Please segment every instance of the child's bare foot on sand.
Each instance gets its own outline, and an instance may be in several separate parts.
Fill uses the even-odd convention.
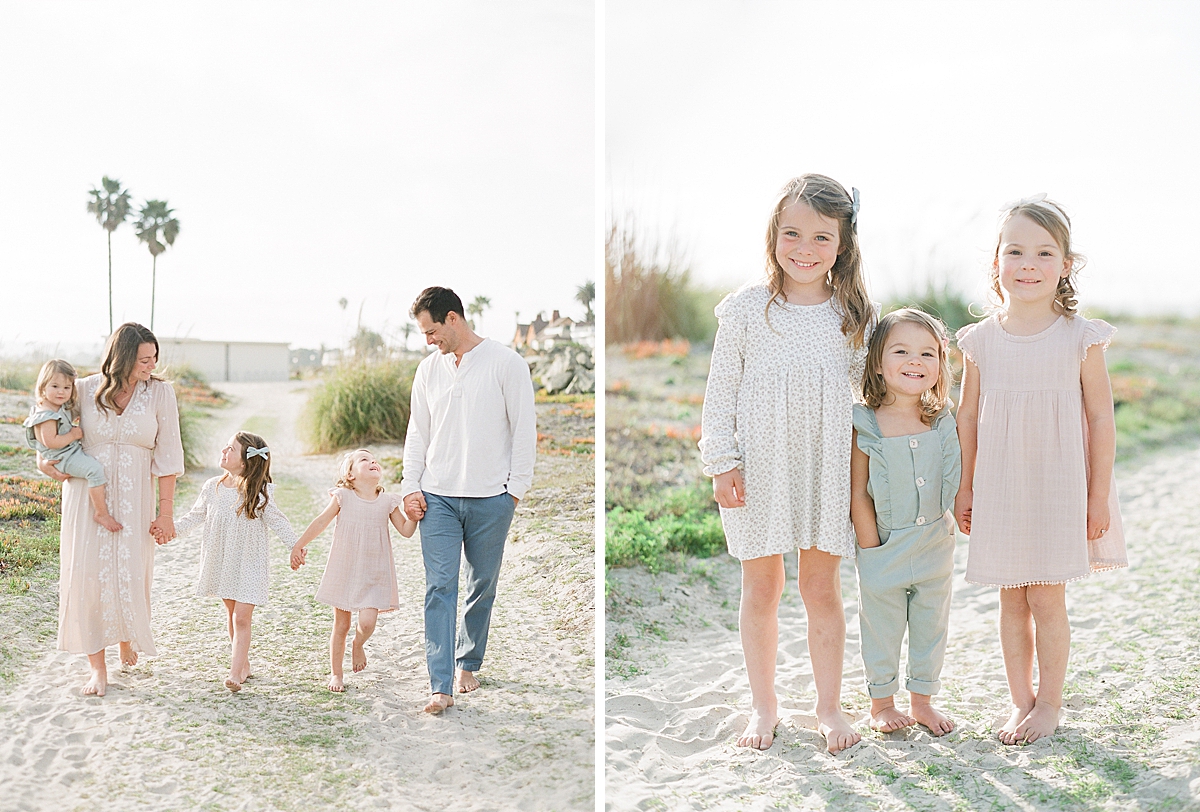
[[[928,729],[935,736],[941,736],[952,732],[956,726],[953,721],[930,704],[927,698],[922,702],[914,695],[911,703],[910,714],[915,721]]]
[[[105,514],[95,513],[93,519],[105,529],[111,532],[115,533],[119,532],[123,529],[123,525],[118,522],[109,514]]]
[[[335,692],[344,692],[345,688],[342,675],[332,674],[329,679],[328,686],[328,690]]]
[[[752,709],[751,715],[743,732],[737,741],[737,746],[767,751],[773,745],[774,731],[778,721],[777,711],[773,709],[765,709],[761,711],[757,709]]]
[[[881,733],[891,733],[914,725],[918,722],[913,716],[905,713],[896,708],[892,697],[884,699],[871,699],[870,725],[871,729]]]
[[[367,661],[363,644],[356,640],[352,643],[352,666],[355,673],[363,671],[366,667]]]
[[[1031,743],[1045,736],[1049,736],[1056,731],[1059,719],[1059,709],[1045,702],[1037,702],[1031,712],[1020,722],[1014,732],[1014,743]]]
[[[436,714],[440,714],[454,704],[453,697],[449,695],[441,693],[434,693],[424,709],[425,713]]]
[[[225,687],[233,693],[238,693],[241,689],[241,683],[237,681],[232,677],[227,677],[224,682]]]
[[[106,672],[93,670],[89,679],[80,692],[84,695],[94,695],[102,698],[106,694],[107,680]]]
[[[138,661],[138,654],[132,648],[128,642],[122,642],[119,644],[120,660],[123,665],[130,666],[136,665]]]
[[[1009,745],[1018,744],[1015,734],[1016,730],[1021,723],[1029,714],[1033,706],[1023,708],[1015,705],[1009,718],[1005,724],[1001,727],[997,734],[998,739],[1003,743]]]
[[[474,672],[467,671],[460,669],[457,671],[456,684],[456,691],[459,693],[469,693],[479,688],[480,684]]]
[[[854,730],[839,709],[832,714],[824,715],[818,712],[818,732],[826,739],[828,751],[833,755],[860,742],[862,737]]]

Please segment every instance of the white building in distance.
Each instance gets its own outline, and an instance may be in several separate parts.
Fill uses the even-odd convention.
[[[207,341],[188,338],[159,338],[161,367],[176,367],[189,366],[200,374],[209,382],[242,382],[287,381],[290,375],[290,359],[289,344],[270,342],[233,342]]]

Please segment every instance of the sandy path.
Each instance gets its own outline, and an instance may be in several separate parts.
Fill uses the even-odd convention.
[[[606,802],[609,809],[767,810],[772,809],[891,810],[1200,809],[1200,513],[1200,451],[1167,452],[1118,474],[1132,569],[1094,576],[1067,588],[1073,638],[1062,728],[1057,736],[1025,747],[1004,747],[993,736],[1008,699],[996,633],[997,591],[964,583],[965,539],[958,550],[943,700],[961,728],[941,740],[919,731],[884,735],[868,733],[863,743],[836,757],[825,752],[810,715],[815,699],[805,640],[805,617],[794,583],[789,583],[781,610],[781,648],[777,680],[784,716],[775,745],[764,754],[734,747],[733,741],[746,722],[748,691],[737,632],[739,569],[730,557],[686,561],[677,572],[652,576],[639,569],[610,572],[607,613]],[[858,645],[856,586],[851,564],[842,569],[848,628],[843,699],[848,711],[860,719],[868,706]]]
[[[84,658],[53,651],[50,640],[0,700],[0,808],[26,810],[123,809],[311,810],[334,809],[591,809],[594,801],[592,461],[539,457],[534,489],[518,510],[501,578],[482,688],[439,719],[420,712],[429,689],[424,660],[421,611],[424,583],[418,540],[394,537],[402,610],[383,616],[368,647],[369,669],[348,678],[348,692],[340,697],[324,690],[331,611],[311,599],[328,551],[329,532],[312,544],[308,566],[292,574],[282,547],[275,542],[270,602],[255,612],[251,661],[256,675],[239,695],[230,695],[219,682],[229,657],[220,602],[193,597],[199,550],[198,531],[159,550],[152,599],[158,656],[121,670],[110,653],[110,690],[103,699],[78,696],[86,671]],[[226,384],[235,402],[210,424],[209,461],[231,433],[242,426],[268,437],[280,504],[299,531],[324,504],[334,477],[334,456],[303,457],[294,430],[307,384]],[[191,479],[176,514],[187,510],[206,471]]]

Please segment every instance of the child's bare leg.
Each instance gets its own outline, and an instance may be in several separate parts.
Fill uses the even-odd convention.
[[[227,612],[227,630],[231,645],[234,637],[234,622],[233,618],[236,601],[229,599],[222,599],[222,600]]]
[[[1000,638],[1006,675],[1013,706],[1012,714],[998,733],[998,738],[1006,744],[1017,744],[1016,729],[1035,706],[1035,697],[1033,689],[1034,643],[1033,617],[1027,597],[1028,586],[1000,589],[1000,614],[999,618]]]
[[[92,504],[94,520],[108,531],[113,532],[120,532],[124,527],[111,516],[106,503],[106,489],[104,485],[89,488],[89,498]]]
[[[1032,742],[1042,737],[1051,735],[1057,729],[1070,647],[1070,630],[1065,603],[1065,584],[1035,585],[1027,588],[1027,599],[1033,617],[1038,668],[1038,687],[1033,708],[1014,731],[1016,741]]]
[[[107,674],[105,656],[106,651],[102,648],[99,652],[87,655],[91,672],[90,678],[80,692],[85,695],[105,696],[107,684]]]
[[[226,687],[235,692],[239,691],[249,674],[248,652],[251,639],[251,624],[254,605],[236,601],[232,614],[233,633],[231,666],[229,675],[225,682]]]
[[[138,661],[138,654],[133,650],[130,642],[122,640],[119,644],[119,658],[122,664],[128,666],[136,665]]]
[[[817,694],[816,713],[819,733],[825,736],[829,753],[837,753],[859,742],[862,737],[852,729],[840,708],[840,693],[845,643],[845,617],[840,584],[840,557],[812,548],[799,552],[799,590],[807,613],[808,643]]]
[[[344,691],[343,666],[346,638],[351,626],[351,612],[335,608],[334,623],[330,641],[331,661],[331,674],[328,686],[330,691],[339,692]]]
[[[941,736],[953,731],[955,725],[953,721],[934,707],[930,696],[910,691],[910,716],[918,723],[928,728],[934,736]]]
[[[744,731],[736,742],[738,746],[766,750],[771,746],[778,717],[778,706],[774,685],[778,640],[778,608],[784,585],[785,573],[782,554],[742,561],[742,591],[739,612],[739,629],[750,684],[752,708],[750,718]]]
[[[364,647],[365,642],[374,633],[378,614],[378,609],[360,609],[358,615],[358,621],[355,636],[352,643],[352,663],[353,671],[357,673],[365,669],[367,662]]]
[[[893,732],[917,724],[916,719],[895,707],[894,695],[882,698],[871,698],[870,715],[870,727],[878,732],[887,733]]]

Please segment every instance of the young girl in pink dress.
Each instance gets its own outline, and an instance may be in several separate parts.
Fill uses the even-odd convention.
[[[1032,742],[1057,730],[1070,644],[1070,629],[1065,607],[1065,584],[1095,571],[1128,566],[1114,482],[1115,426],[1111,389],[1103,354],[1115,330],[1108,323],[1078,316],[1074,276],[1085,260],[1070,247],[1070,220],[1059,205],[1040,195],[1004,207],[992,270],[992,288],[1003,304],[991,317],[958,331],[958,344],[965,357],[958,426],[964,464],[954,512],[961,528],[970,534],[967,581],[1000,587],[1000,637],[1013,711],[997,735],[1005,744]],[[1039,677],[1036,692],[1033,683],[1035,654]]]
[[[341,463],[337,486],[330,491],[332,498],[325,510],[313,520],[293,548],[291,563],[293,571],[305,563],[307,545],[337,517],[333,540],[325,570],[315,597],[319,601],[334,607],[334,624],[330,642],[331,664],[329,691],[344,692],[343,666],[346,637],[350,629],[352,612],[358,611],[358,622],[352,646],[352,666],[355,673],[367,667],[364,644],[374,631],[378,613],[399,609],[397,582],[388,526],[389,520],[406,539],[413,535],[417,524],[404,513],[399,496],[385,493],[381,483],[382,469],[371,453],[364,448],[346,454]]]

